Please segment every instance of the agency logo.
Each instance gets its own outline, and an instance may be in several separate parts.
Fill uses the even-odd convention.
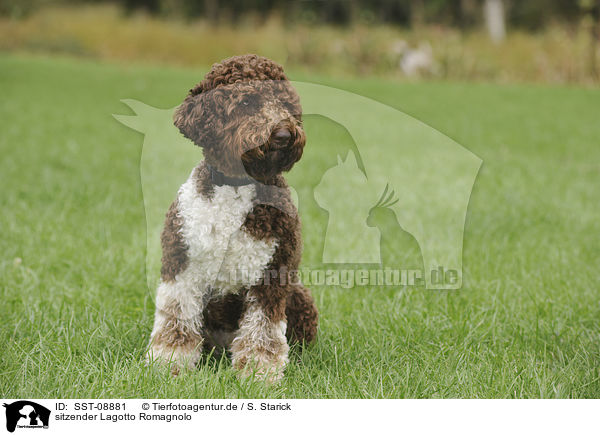
[[[16,428],[23,429],[33,429],[42,428],[47,429],[49,425],[49,420],[51,411],[43,406],[31,401],[22,400],[8,404],[4,404],[6,416],[6,428],[10,433],[14,432]]]
[[[457,289],[462,287],[462,254],[465,219],[472,189],[482,162],[480,158],[437,130],[394,108],[350,92],[316,84],[292,82],[301,97],[307,142],[302,159],[286,177],[300,213],[313,218],[303,220],[305,257],[312,261],[308,266],[311,270],[364,269],[415,271],[422,277],[425,289]],[[129,127],[144,134],[140,169],[147,228],[147,246],[146,269],[149,288],[155,288],[160,266],[160,237],[165,213],[179,188],[202,157],[201,149],[182,136],[173,124],[173,109],[158,109],[134,100],[123,100],[136,115],[113,115],[117,120]],[[322,118],[335,128],[323,128]],[[218,98],[227,98],[223,89]],[[343,138],[335,132],[341,130],[345,132]]]

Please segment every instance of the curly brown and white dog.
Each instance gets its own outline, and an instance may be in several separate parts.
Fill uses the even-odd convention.
[[[317,312],[309,290],[286,272],[298,270],[302,247],[300,222],[287,185],[281,173],[289,170],[301,157],[305,143],[299,98],[280,65],[264,57],[246,55],[229,58],[214,66],[200,83],[192,89],[175,113],[174,122],[184,136],[203,149],[204,158],[181,187],[167,214],[161,240],[163,253],[160,284],[157,291],[155,321],[148,354],[149,359],[171,363],[174,374],[184,367],[194,367],[203,349],[221,346],[231,352],[233,366],[246,374],[252,373],[271,381],[279,379],[288,360],[289,342],[309,343],[315,338],[317,330]]]

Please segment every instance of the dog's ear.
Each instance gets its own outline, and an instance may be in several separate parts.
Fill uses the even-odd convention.
[[[191,140],[198,145],[200,145],[201,128],[201,124],[203,112],[203,94],[190,92],[183,102],[176,110],[174,114],[174,124],[185,137]]]

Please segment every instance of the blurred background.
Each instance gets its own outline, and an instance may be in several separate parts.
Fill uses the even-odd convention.
[[[333,76],[375,76],[400,78],[596,84],[600,77],[600,0],[328,0],[124,0],[118,1],[88,0],[0,0],[0,51],[46,53],[131,62],[205,67],[234,54],[255,52],[281,62],[290,70]]]

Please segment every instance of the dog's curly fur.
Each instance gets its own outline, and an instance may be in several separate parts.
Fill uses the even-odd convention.
[[[287,273],[298,269],[302,246],[299,218],[287,185],[281,173],[290,169],[301,157],[305,143],[300,100],[280,65],[266,58],[254,55],[232,57],[214,66],[200,83],[191,90],[175,114],[174,121],[182,134],[203,149],[205,159],[194,170],[168,211],[162,237],[163,259],[154,328],[149,351],[150,359],[173,360],[175,371],[197,362],[200,349],[220,345],[231,351],[234,366],[246,373],[251,369],[271,380],[278,379],[287,361],[288,341],[306,343],[313,341],[317,331],[317,311],[309,291],[298,282],[291,282]],[[230,278],[239,268],[251,273],[244,277]]]
[[[206,161],[226,175],[236,177],[242,177],[248,174],[264,183],[278,173],[289,170],[302,154],[305,138],[301,123],[301,108],[299,98],[285,75],[281,66],[266,58],[253,55],[234,57],[214,66],[202,82],[190,90],[189,94],[175,114],[175,124],[185,136],[203,148]],[[291,133],[294,146],[284,153],[268,155],[270,134],[277,128],[287,128]]]

